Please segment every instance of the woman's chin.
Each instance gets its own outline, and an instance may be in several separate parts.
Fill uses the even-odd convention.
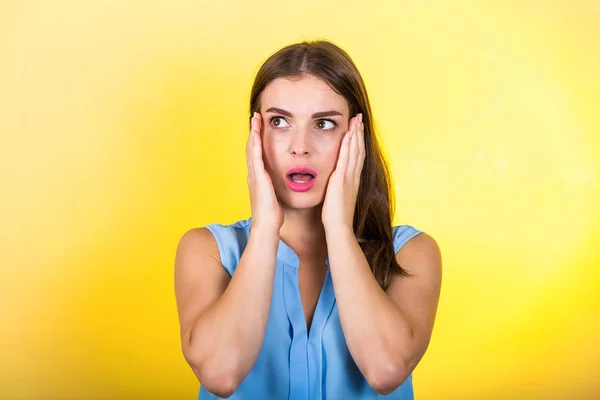
[[[282,199],[286,207],[293,209],[308,209],[317,207],[322,206],[323,200],[323,196],[318,193],[312,192],[296,192],[289,190],[285,194]]]

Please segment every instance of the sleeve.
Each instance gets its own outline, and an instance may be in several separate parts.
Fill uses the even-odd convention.
[[[224,225],[216,223],[204,226],[206,228],[213,234],[217,243],[221,260],[221,263],[231,277],[234,273],[242,253],[247,243],[247,232],[236,225]]]
[[[397,253],[402,246],[411,239],[421,233],[423,231],[418,230],[412,226],[408,225],[401,225],[392,227],[392,236],[394,248],[394,252]]]
[[[217,242],[221,261],[221,263],[230,275],[232,275],[234,271],[231,271],[230,264],[228,258],[223,236],[227,236],[226,227],[216,223],[211,224],[204,227],[211,232]]]

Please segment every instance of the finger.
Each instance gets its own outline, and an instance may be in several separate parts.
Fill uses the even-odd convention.
[[[350,141],[349,157],[348,166],[346,171],[346,175],[348,179],[353,179],[355,174],[356,167],[358,160],[358,141],[359,137],[358,132],[360,128],[360,123],[357,116],[354,125],[351,142]]]
[[[248,170],[249,175],[251,175],[253,170],[253,151],[254,143],[253,134],[255,123],[255,119],[253,116],[251,120],[251,125],[249,134],[246,149],[246,159]]]
[[[362,114],[361,116],[361,120],[358,138],[359,151],[359,155],[358,162],[356,168],[356,176],[359,181],[360,178],[365,158],[365,140],[364,125],[362,122]]]
[[[262,115],[258,112],[255,113],[256,126],[256,130],[259,134],[261,137],[261,143],[262,141]]]
[[[346,170],[348,162],[349,146],[351,138],[352,133],[352,129],[345,133],[345,135],[342,141],[338,158],[338,161],[336,165],[336,171],[342,171],[343,174]],[[353,125],[351,120],[350,126]]]
[[[256,173],[261,173],[265,170],[262,155],[262,142],[260,134],[258,130],[254,129],[254,142],[255,142],[253,151],[253,155],[252,159],[254,168]],[[255,128],[258,123],[255,123]]]
[[[262,171],[265,170],[262,152],[262,116],[259,112],[255,112],[254,117],[255,115],[255,139],[258,152],[258,157],[253,160],[255,167]]]

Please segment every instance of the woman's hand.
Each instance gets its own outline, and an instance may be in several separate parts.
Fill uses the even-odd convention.
[[[252,226],[255,227],[259,226],[268,230],[273,230],[278,234],[280,229],[283,224],[283,211],[277,199],[271,179],[267,171],[265,170],[262,155],[261,124],[261,114],[255,112],[251,120],[251,126],[250,135],[247,143],[246,152],[248,171],[248,184],[250,196],[252,219]]]
[[[350,129],[343,138],[336,167],[329,179],[322,211],[322,221],[326,230],[341,228],[346,228],[353,229],[353,220],[362,169],[365,156],[364,131],[364,126],[362,122],[362,114],[359,114],[350,121]]]

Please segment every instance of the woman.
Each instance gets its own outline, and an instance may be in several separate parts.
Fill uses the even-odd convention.
[[[261,67],[253,85],[250,102],[250,133],[246,150],[252,218],[225,225],[215,223],[186,232],[180,240],[175,260],[175,284],[183,354],[201,384],[199,398],[272,399],[413,399],[412,372],[428,346],[434,322],[441,284],[441,255],[433,238],[408,225],[392,226],[393,206],[388,169],[374,133],[371,109],[362,78],[347,53],[327,40],[292,44],[273,54]]]

